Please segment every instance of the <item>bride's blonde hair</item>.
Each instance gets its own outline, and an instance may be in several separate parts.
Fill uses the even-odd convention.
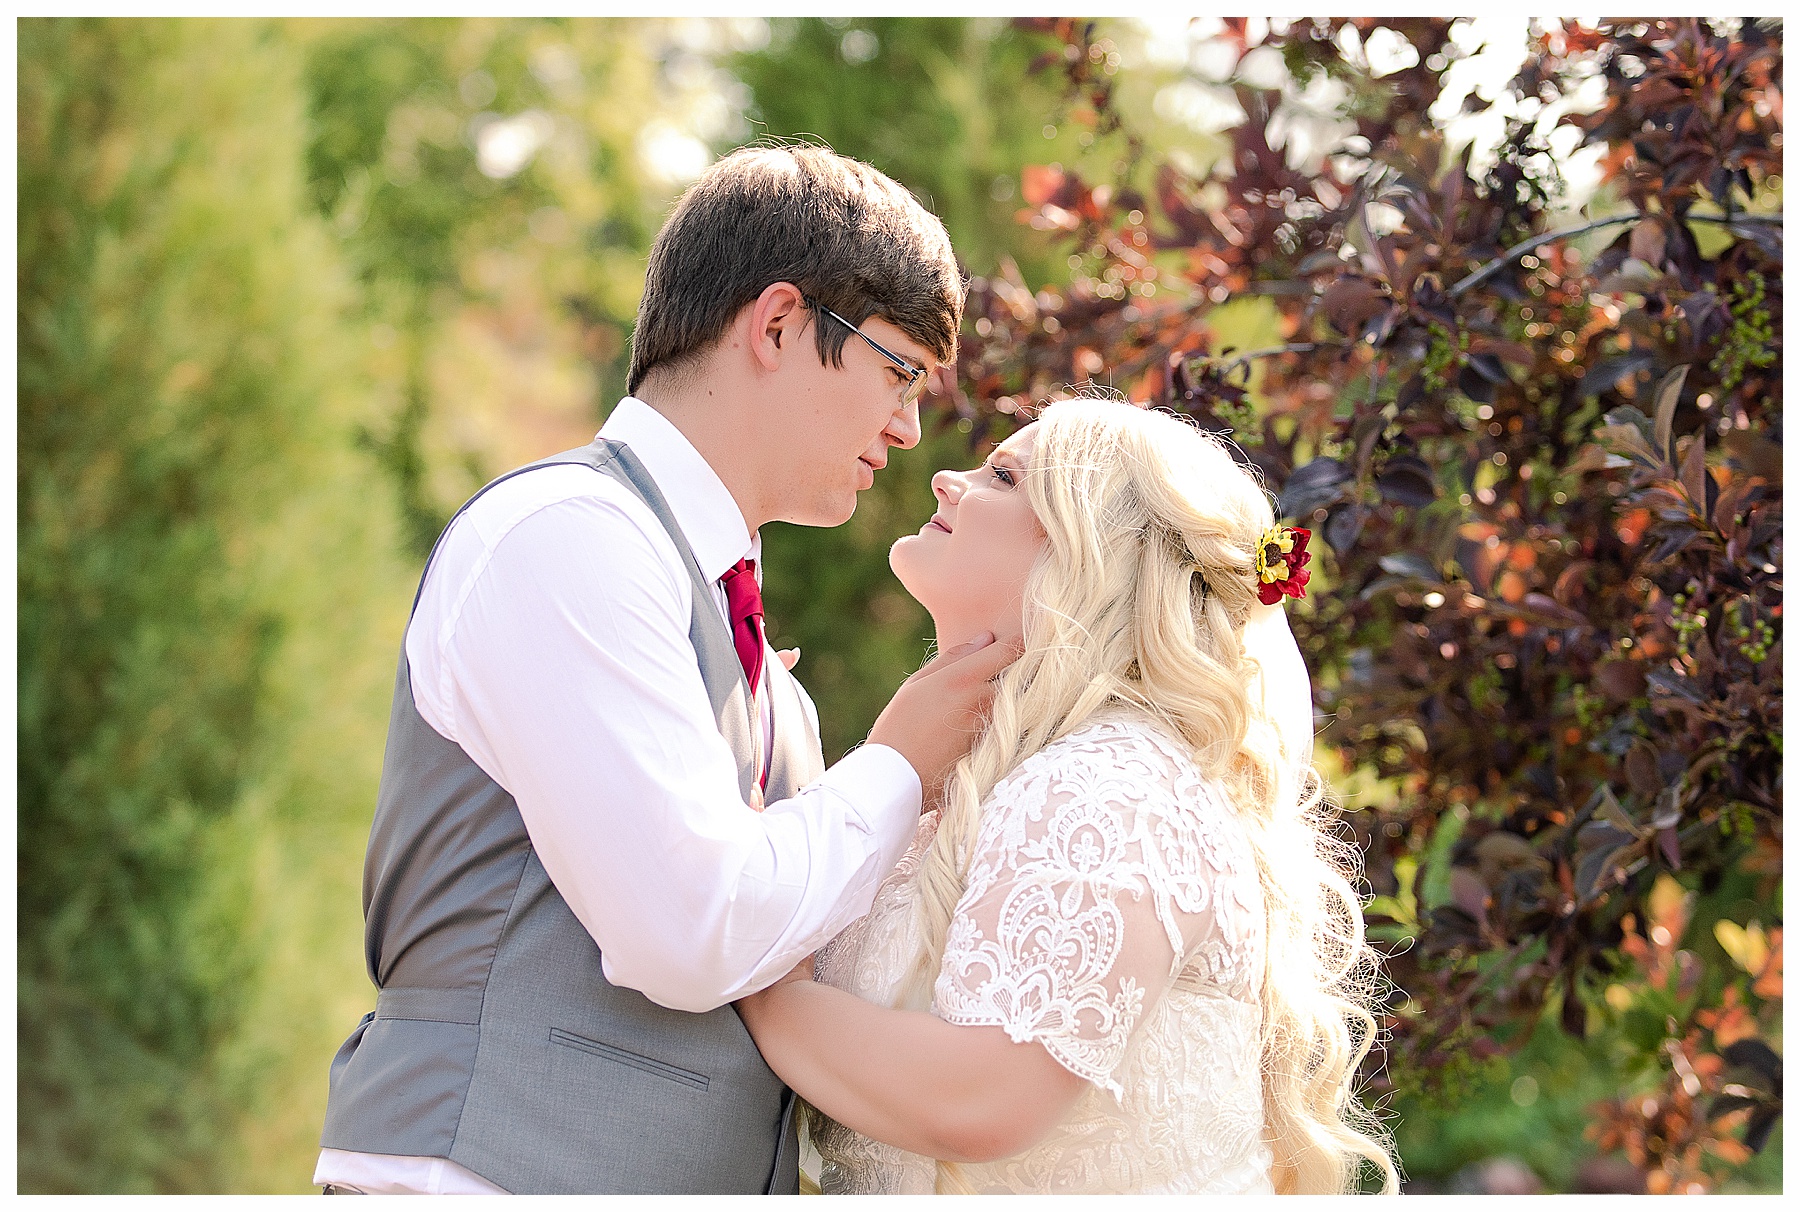
[[[1128,704],[1186,743],[1200,771],[1220,782],[1250,828],[1267,910],[1261,1065],[1267,1139],[1274,1156],[1274,1187],[1285,1194],[1357,1191],[1366,1163],[1391,1193],[1398,1180],[1382,1128],[1355,1098],[1354,1075],[1377,1033],[1371,1007],[1379,977],[1352,882],[1359,875],[1359,855],[1334,832],[1335,818],[1309,760],[1297,798],[1276,727],[1248,693],[1261,672],[1243,648],[1243,629],[1256,600],[1254,564],[1257,539],[1275,522],[1267,494],[1216,438],[1181,419],[1114,400],[1078,398],[1044,408],[1022,486],[1049,539],[1025,586],[1024,653],[1000,678],[987,728],[950,778],[936,838],[923,860],[917,884],[923,953],[911,987],[926,998],[940,967],[948,928],[963,890],[985,799],[996,783],[1026,758],[1080,727],[1104,706]],[[940,1167],[940,1190],[961,1186],[956,1166]]]

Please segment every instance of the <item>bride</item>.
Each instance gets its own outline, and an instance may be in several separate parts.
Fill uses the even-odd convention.
[[[1383,1133],[1354,1098],[1353,1075],[1374,1034],[1368,1003],[1376,974],[1351,886],[1354,854],[1334,837],[1311,766],[1311,686],[1279,602],[1304,591],[1307,531],[1276,527],[1267,495],[1214,438],[1174,417],[1103,399],[1054,403],[972,472],[936,475],[937,514],[890,554],[897,577],[930,610],[945,651],[983,631],[1023,640],[1023,656],[1002,675],[987,727],[866,916],[785,980],[737,1004],[768,1064],[812,1106],[825,1192],[1338,1192],[1358,1189],[1367,1170],[1390,1192],[1398,1185]]]

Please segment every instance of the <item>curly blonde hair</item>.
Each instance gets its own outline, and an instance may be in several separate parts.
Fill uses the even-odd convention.
[[[963,894],[985,797],[1005,774],[1109,705],[1128,704],[1186,743],[1200,771],[1222,783],[1250,830],[1267,911],[1261,1066],[1266,1134],[1274,1159],[1272,1179],[1279,1193],[1341,1193],[1359,1190],[1367,1167],[1391,1194],[1399,1182],[1385,1132],[1354,1095],[1355,1071],[1375,1040],[1379,966],[1363,935],[1357,851],[1342,840],[1309,753],[1287,754],[1278,729],[1251,694],[1262,671],[1244,649],[1244,627],[1256,602],[1254,567],[1257,540],[1275,522],[1268,495],[1217,438],[1175,417],[1114,400],[1077,397],[1042,410],[1023,486],[1049,540],[1025,585],[1024,654],[1000,678],[987,728],[947,783],[939,830],[919,869],[917,907],[924,949],[910,986],[928,999],[956,905]],[[942,1164],[939,1190],[967,1189],[955,1165]]]

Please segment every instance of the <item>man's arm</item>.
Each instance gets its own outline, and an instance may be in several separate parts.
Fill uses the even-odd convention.
[[[868,908],[877,884],[904,851],[919,812],[919,781],[908,761],[886,745],[865,745],[796,796],[753,813],[739,797],[736,759],[719,733],[688,635],[692,590],[674,571],[666,534],[648,533],[630,503],[590,494],[535,508],[487,544],[473,532],[460,537],[472,558],[459,565],[447,543],[428,595],[408,642],[422,712],[516,799],[534,847],[556,887],[601,948],[607,978],[675,1009],[706,1011],[771,982]]]

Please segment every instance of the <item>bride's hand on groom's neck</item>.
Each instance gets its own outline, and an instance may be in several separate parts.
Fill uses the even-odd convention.
[[[1022,640],[996,642],[991,632],[984,632],[966,643],[938,654],[900,687],[871,730],[868,741],[892,747],[906,758],[918,775],[923,788],[922,807],[935,807],[946,779],[957,761],[966,754],[983,726],[999,673],[1022,653]]]

